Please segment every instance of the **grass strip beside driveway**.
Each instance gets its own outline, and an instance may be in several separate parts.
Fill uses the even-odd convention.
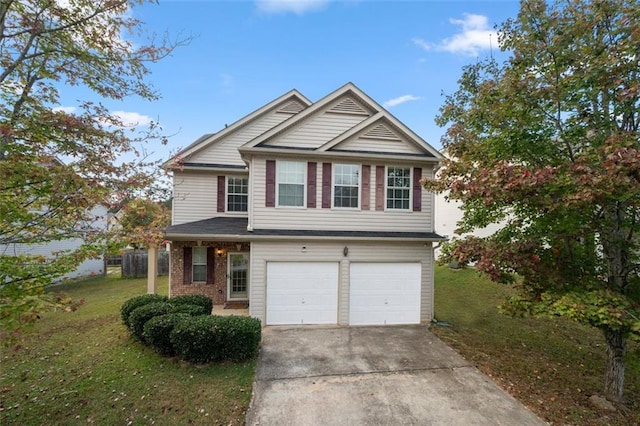
[[[138,424],[174,425],[179,424],[213,424],[242,425],[250,399],[256,362],[212,364],[195,366],[175,358],[164,358],[133,339],[120,321],[119,310],[122,303],[129,298],[146,292],[146,279],[123,279],[111,275],[62,285],[58,289],[77,299],[84,299],[85,303],[75,312],[47,312],[36,325],[34,332],[26,336],[18,349],[2,347],[0,382],[1,399],[0,423],[9,425]],[[167,294],[167,278],[159,278],[159,294]]]
[[[431,326],[431,331],[541,417],[553,424],[600,425],[640,425],[640,343],[628,342],[625,388],[626,406],[614,413],[598,411],[589,402],[589,396],[603,392],[606,345],[602,334],[596,329],[585,327],[562,318],[554,319],[513,318],[500,314],[497,307],[512,290],[510,287],[493,283],[473,269],[453,270],[446,267],[436,267],[435,282],[435,315],[438,320],[451,323],[451,327]]]

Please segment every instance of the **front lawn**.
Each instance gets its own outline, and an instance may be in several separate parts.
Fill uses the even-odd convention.
[[[431,328],[434,333],[544,419],[553,424],[602,425],[640,425],[640,344],[629,341],[625,388],[626,408],[615,413],[600,412],[589,403],[588,397],[602,392],[606,352],[604,339],[600,332],[562,319],[513,319],[499,313],[496,306],[502,302],[509,288],[491,282],[472,269],[454,270],[444,267],[436,267],[435,296],[435,315],[438,320],[449,322],[451,327],[435,326]]]
[[[146,293],[146,279],[121,279],[114,275],[64,285],[59,288],[76,299],[84,299],[85,303],[75,312],[47,312],[36,326],[35,333],[27,335],[18,350],[2,347],[0,379],[0,424],[30,425],[75,424],[153,424],[160,425],[193,424],[209,425],[213,424],[236,425],[244,424],[244,416],[250,402],[255,362],[213,364],[197,366],[176,359],[162,357],[133,339],[120,321],[119,310],[122,303],[131,297]],[[159,294],[167,294],[167,278],[159,278]]]

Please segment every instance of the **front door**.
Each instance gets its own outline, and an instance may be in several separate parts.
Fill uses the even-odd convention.
[[[248,274],[249,258],[248,253],[229,253],[228,258],[228,270],[227,274],[228,278],[228,300],[248,300]]]

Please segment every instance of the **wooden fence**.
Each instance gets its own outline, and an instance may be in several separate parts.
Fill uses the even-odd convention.
[[[135,249],[137,250],[125,250],[122,257],[122,263],[121,267],[122,277],[136,278],[147,277],[148,269],[148,254],[146,250]],[[158,257],[157,266],[158,276],[167,275],[169,274],[169,253],[164,250],[158,250]]]

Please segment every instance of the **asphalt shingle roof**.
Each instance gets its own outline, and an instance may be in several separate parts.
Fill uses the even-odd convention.
[[[383,231],[349,231],[327,230],[297,230],[275,229],[255,229],[251,231],[247,230],[248,219],[243,218],[216,217],[167,227],[165,233],[167,238],[182,238],[191,236],[195,239],[199,236],[206,238],[233,236],[245,236],[249,239],[256,237],[278,236],[285,237],[324,237],[347,238],[375,238],[384,239],[388,238],[399,239],[416,239],[437,240],[446,238],[432,232],[405,232]]]

